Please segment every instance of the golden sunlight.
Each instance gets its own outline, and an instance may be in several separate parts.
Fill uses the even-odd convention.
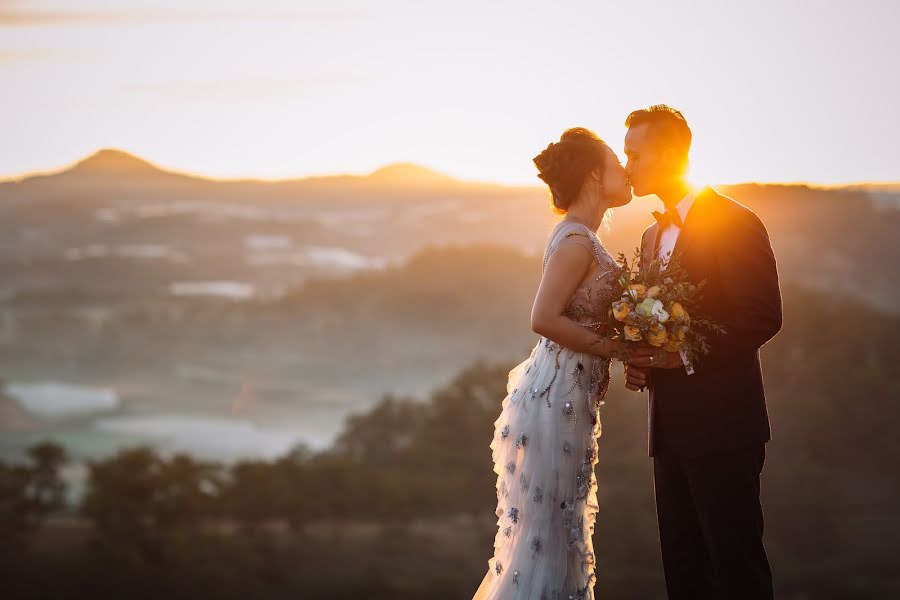
[[[883,181],[897,178],[892,141],[900,135],[900,116],[893,110],[880,115],[879,136],[866,140],[851,107],[900,103],[891,60],[899,51],[889,7],[870,7],[866,14],[849,3],[820,9],[815,29],[791,26],[804,12],[767,0],[752,10],[711,5],[675,8],[664,1],[640,5],[597,3],[548,13],[527,3],[516,4],[516,27],[505,29],[509,10],[470,1],[338,10],[325,0],[240,2],[122,0],[113,14],[96,0],[50,1],[22,1],[0,12],[0,77],[5,105],[0,124],[9,143],[0,148],[0,177],[47,170],[83,158],[101,147],[119,147],[176,170],[223,178],[281,178],[328,173],[366,173],[395,161],[423,164],[463,179],[537,185],[530,157],[569,125],[588,125],[621,152],[622,118],[635,108],[661,102],[681,108],[694,130],[695,178],[713,181]],[[661,74],[657,47],[665,47],[673,67]],[[842,69],[855,71],[853,87],[832,75]],[[735,35],[730,25],[737,17],[754,36]],[[641,37],[655,44],[634,44],[633,24],[642,23]],[[840,148],[864,149],[858,160],[848,161]],[[826,45],[830,53],[797,51]],[[467,30],[466,44],[459,45],[458,31]],[[605,50],[628,47],[627,55]],[[881,39],[877,49],[864,40]]]

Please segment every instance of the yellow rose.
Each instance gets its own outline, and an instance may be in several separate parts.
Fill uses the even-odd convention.
[[[628,325],[624,326],[624,331],[626,339],[630,341],[641,341],[642,337],[639,327]]]
[[[634,300],[638,302],[642,300],[646,297],[647,289],[643,284],[631,284],[627,287],[627,291],[632,298]]]
[[[665,351],[670,352],[676,352],[679,350],[681,345],[680,340],[676,337],[672,337],[670,336],[667,340],[663,347]]]
[[[649,298],[657,298],[660,293],[660,286],[655,285],[651,287],[646,291],[646,296]]]
[[[624,302],[615,302],[612,306],[612,313],[614,318],[619,321],[624,321],[626,320],[630,310],[630,306]]]
[[[671,318],[676,321],[681,320],[686,324],[690,324],[690,318],[687,312],[679,302],[673,303],[668,312],[669,312]]]
[[[647,341],[651,346],[660,347],[667,341],[667,332],[664,326],[657,324],[647,335]]]

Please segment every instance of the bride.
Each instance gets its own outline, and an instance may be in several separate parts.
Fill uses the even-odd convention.
[[[632,198],[624,169],[613,151],[589,129],[571,128],[533,159],[541,179],[549,186],[554,211],[565,215],[551,232],[544,252],[542,277],[531,312],[532,329],[541,336],[528,358],[510,371],[501,413],[494,423],[494,435],[490,444],[497,481],[497,532],[488,569],[472,600],[558,600],[594,598],[594,558],[592,536],[598,506],[594,471],[601,428],[597,411],[608,388],[610,363],[621,347],[604,326],[612,299],[611,286],[617,278],[617,264],[603,246],[596,233],[608,209],[627,204]]]

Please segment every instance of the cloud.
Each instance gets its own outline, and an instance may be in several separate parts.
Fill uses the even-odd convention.
[[[335,10],[190,10],[72,11],[48,10],[27,10],[4,7],[3,2],[0,6],[0,27],[35,26],[107,25],[126,24],[160,24],[173,23],[262,20],[267,21],[305,21],[309,22],[340,21],[357,18],[364,15],[361,11]]]
[[[354,77],[330,75],[312,77],[285,79],[244,78],[229,80],[187,81],[129,85],[128,89],[139,92],[147,93],[174,100],[206,102],[212,100],[218,101],[241,102],[269,101],[275,99],[297,97],[316,89],[350,84],[358,79]]]
[[[18,62],[26,60],[38,60],[47,57],[48,53],[38,51],[6,49],[0,49],[0,64],[4,64]]]
[[[0,8],[0,26],[5,27],[24,26],[86,24],[126,22],[134,17],[124,13],[104,13],[84,12],[50,11],[21,10]]]

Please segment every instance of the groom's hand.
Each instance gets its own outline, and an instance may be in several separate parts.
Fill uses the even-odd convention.
[[[670,369],[683,367],[683,363],[680,354],[676,352],[667,352],[657,348],[648,345],[635,348],[631,353],[628,360],[630,365],[643,368],[653,368]]]
[[[650,369],[637,367],[633,365],[625,363],[626,389],[633,391],[641,391],[649,384]]]

